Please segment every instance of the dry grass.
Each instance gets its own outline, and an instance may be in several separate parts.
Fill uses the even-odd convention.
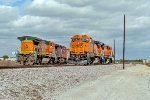
[[[150,63],[149,63],[145,65],[149,66],[147,67],[150,67]]]
[[[20,65],[14,61],[10,61],[9,60],[5,61],[0,61],[0,66],[11,66]]]

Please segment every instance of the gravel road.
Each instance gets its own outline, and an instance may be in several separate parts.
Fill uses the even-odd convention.
[[[65,67],[65,66],[57,68],[58,67],[42,68],[35,68],[17,69],[6,69],[0,70],[0,100],[52,100],[68,90],[90,81],[92,81],[116,71],[122,69],[122,65],[118,65],[101,65],[81,66],[69,66]],[[127,67],[132,66],[130,65],[126,65]]]
[[[126,68],[126,70],[119,70],[111,73],[111,74],[100,77],[96,80],[88,82],[85,83],[79,86],[69,90],[66,92],[57,97],[56,100],[150,100],[150,68],[144,65],[137,65],[135,66]]]

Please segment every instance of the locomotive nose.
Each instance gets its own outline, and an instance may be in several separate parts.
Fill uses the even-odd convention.
[[[71,45],[73,47],[71,48],[83,47],[83,43],[82,42],[79,42],[75,43]]]

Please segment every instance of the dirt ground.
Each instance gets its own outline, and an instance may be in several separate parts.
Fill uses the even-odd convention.
[[[20,65],[14,61],[4,60],[6,61],[0,60],[0,66],[11,66]]]
[[[150,67],[150,63],[149,63],[145,65],[149,66],[147,67]]]
[[[126,68],[125,70],[119,70],[110,74],[111,75],[105,75],[104,77],[100,77],[100,78],[94,81],[91,81],[69,90],[66,92],[60,95],[56,100],[150,100],[150,68],[145,65],[142,65],[140,64],[135,66]]]

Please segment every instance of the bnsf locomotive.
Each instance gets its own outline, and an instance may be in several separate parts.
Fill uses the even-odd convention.
[[[17,55],[17,61],[22,64],[25,65],[42,64],[48,64],[63,63],[67,63],[67,61],[69,50],[64,46],[57,44],[54,43],[54,42],[43,40],[39,38],[30,36],[24,36],[22,37],[18,37],[18,38],[21,42],[20,50],[19,51]]]
[[[90,36],[86,35],[74,35],[76,36],[72,36],[70,44],[70,52],[69,63],[76,64],[82,64],[86,65],[91,64],[96,62],[100,64],[112,63],[112,47],[98,41],[94,41]]]

